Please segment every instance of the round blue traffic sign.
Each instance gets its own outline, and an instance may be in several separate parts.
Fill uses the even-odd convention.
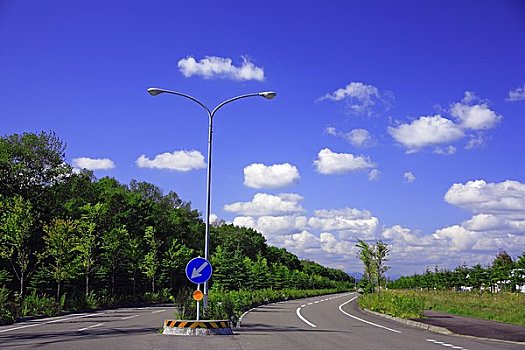
[[[196,284],[200,284],[208,281],[211,276],[212,272],[212,267],[209,261],[201,257],[196,257],[189,261],[187,265],[185,270],[187,278],[192,282]]]

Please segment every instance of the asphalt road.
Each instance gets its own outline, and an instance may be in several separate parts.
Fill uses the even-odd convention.
[[[422,349],[436,350],[451,349],[464,350],[525,349],[524,345],[504,343],[457,336],[440,335],[405,326],[396,322],[362,313],[357,309],[353,294],[342,294],[338,295],[311,298],[266,305],[251,311],[242,318],[242,328],[234,329],[234,336],[165,336],[158,333],[164,319],[173,319],[173,308],[155,307],[112,310],[89,314],[78,314],[55,318],[40,320],[0,327],[0,349],[108,349],[113,350],[156,349],[194,349],[291,350],[366,349],[370,350],[389,349],[409,350]]]

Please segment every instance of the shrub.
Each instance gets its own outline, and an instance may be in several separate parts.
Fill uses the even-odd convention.
[[[1,288],[0,289],[0,323],[10,323],[14,321],[14,319],[12,311],[11,303],[9,300],[9,294],[10,294],[8,289],[4,287],[3,287]]]
[[[39,295],[34,291],[25,297],[22,302],[20,314],[23,317],[34,315],[42,315],[55,316],[59,311],[59,303],[56,302],[54,298],[43,295]]]

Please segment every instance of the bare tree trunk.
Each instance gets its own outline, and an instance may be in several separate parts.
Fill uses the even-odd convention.
[[[89,273],[86,273],[85,280],[85,294],[86,300],[87,300],[89,293]]]
[[[56,297],[57,303],[60,299],[61,285],[61,281],[57,281],[57,293]]]

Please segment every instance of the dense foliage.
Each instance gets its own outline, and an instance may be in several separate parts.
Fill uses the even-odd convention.
[[[165,194],[156,185],[132,180],[129,185],[119,183],[116,179],[107,177],[96,179],[90,171],[74,171],[65,161],[65,146],[54,133],[9,135],[0,139],[0,318],[12,320],[19,316],[38,313],[52,314],[62,310],[109,305],[131,301],[152,301],[163,300],[175,295],[184,295],[185,288],[194,288],[184,276],[184,267],[192,257],[203,255],[204,225],[200,214],[174,192]],[[311,261],[302,261],[285,249],[268,246],[263,235],[251,229],[222,224],[211,227],[211,261],[215,271],[210,283],[212,291],[223,293],[241,289],[260,290],[345,288],[353,284],[351,277],[341,271],[324,267]]]

